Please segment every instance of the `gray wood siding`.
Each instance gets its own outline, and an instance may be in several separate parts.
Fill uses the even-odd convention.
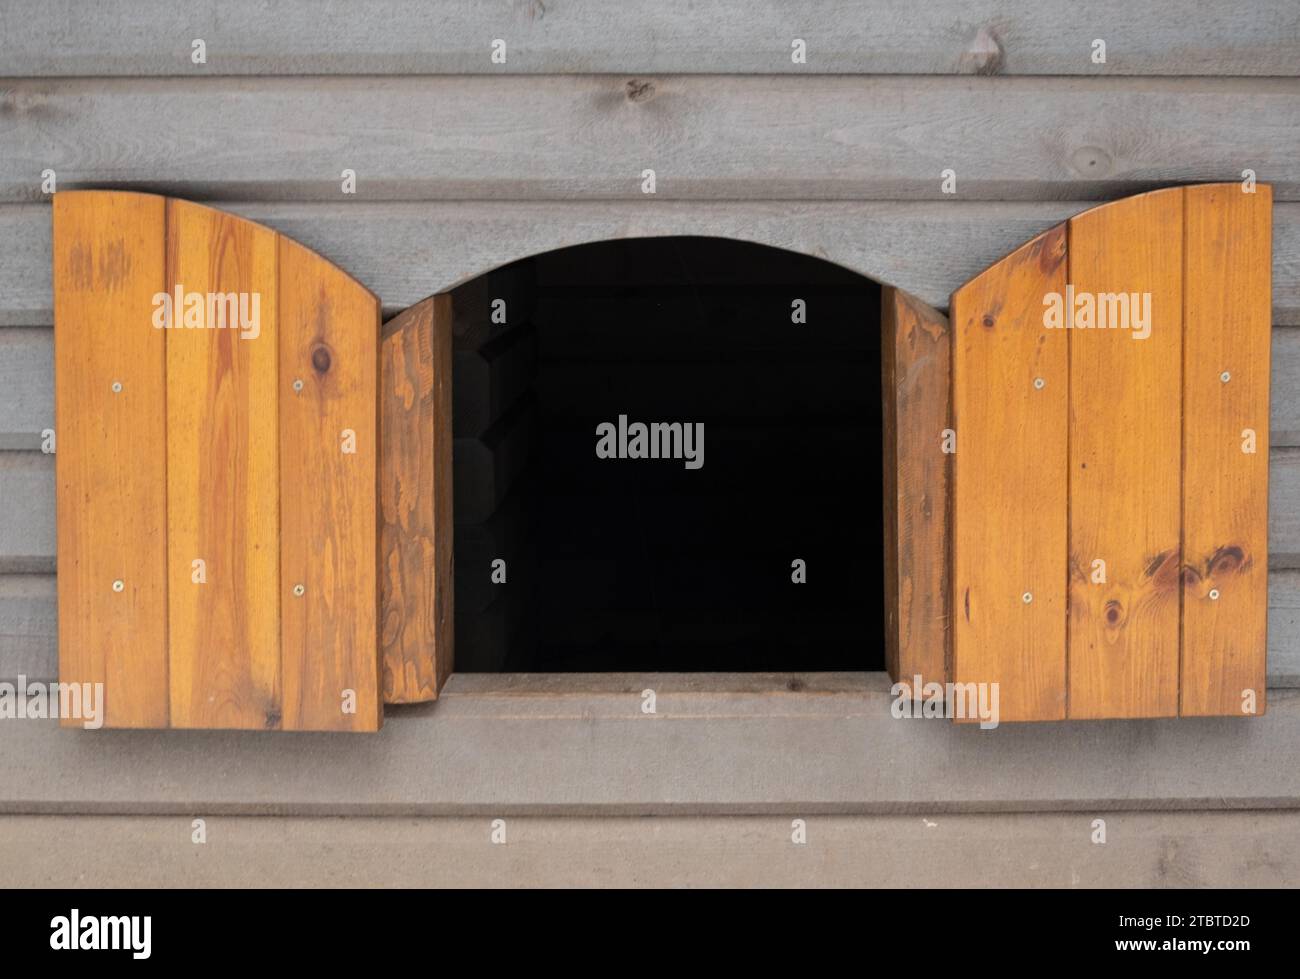
[[[512,817],[507,824],[508,856],[490,848],[490,817],[207,817],[208,831],[220,847],[195,847],[188,816],[0,816],[0,856],[8,887],[121,887],[124,868],[130,868],[130,885],[146,887],[587,887],[595,881],[614,887],[743,886],[852,887],[1287,887],[1300,876],[1300,812],[1144,812],[843,816],[805,816],[792,806],[788,814],[768,816],[658,817]],[[806,819],[807,844],[790,844],[792,818]],[[1105,818],[1107,846],[1092,843],[1092,819]]]
[[[621,76],[484,77],[480,76],[13,80],[0,85],[0,201],[37,201],[41,170],[55,169],[62,188],[105,184],[208,200],[341,200],[340,171],[357,172],[357,197],[367,200],[640,200],[643,169],[657,171],[657,200],[941,200],[941,173],[954,169],[959,200],[1110,199],[1172,183],[1239,179],[1246,167],[1273,184],[1276,201],[1300,200],[1300,78],[962,78],[894,76],[686,76],[632,82]]]
[[[180,731],[76,731],[38,720],[0,724],[0,813],[172,814],[177,816],[254,814],[345,815],[718,815],[923,814],[963,812],[1090,812],[1097,809],[1300,809],[1300,767],[1293,763],[1300,732],[1300,691],[1272,691],[1267,716],[1007,724],[991,730],[943,721],[893,718],[885,673],[780,675],[452,675],[438,703],[390,710],[381,736]],[[641,714],[641,689],[657,690],[657,714]]]
[[[566,0],[375,0],[362,4],[248,0],[143,0],[122,8],[55,0],[11,0],[0,7],[0,679],[56,673],[53,460],[35,449],[52,413],[50,210],[40,173],[55,169],[59,188],[106,187],[159,192],[216,204],[281,231],[322,253],[376,292],[390,314],[517,258],[584,242],[633,236],[718,235],[823,257],[946,309],[950,291],[1033,236],[1094,203],[1173,183],[1239,179],[1248,168],[1275,187],[1271,436],[1269,686],[1300,687],[1300,3],[1284,0],[1207,5],[1201,0],[1041,0],[610,2]],[[241,863],[203,868],[217,884],[282,857],[287,884],[331,854],[367,882],[376,839],[401,853],[427,837],[417,822],[332,820],[333,836],[308,823],[315,816],[760,815],[787,836],[789,818],[853,812],[916,821],[915,841],[900,826],[814,829],[811,839],[869,840],[858,865],[837,856],[836,868],[870,874],[884,851],[895,854],[894,884],[936,854],[987,884],[1013,853],[1035,863],[1004,881],[1079,884],[1071,848],[1087,836],[1062,822],[1122,809],[1134,830],[1106,849],[1116,883],[1294,883],[1297,854],[1294,814],[1136,815],[1137,810],[1300,808],[1300,690],[1272,690],[1267,717],[1007,725],[995,731],[891,719],[885,675],[774,677],[496,677],[459,674],[436,706],[393,710],[379,738],[225,732],[66,732],[47,722],[0,723],[0,813],[94,814],[95,837],[78,821],[0,819],[0,862],[33,879],[54,865],[26,859],[47,841],[77,839],[90,881],[143,853],[159,884],[194,862],[159,843],[174,832],[187,851],[190,816],[296,815],[297,822],[229,824]],[[590,838],[549,828],[547,882],[589,859]],[[451,882],[473,827],[461,822],[428,847]],[[714,867],[731,836],[698,827],[681,838],[702,849],[681,864]],[[418,862],[388,863],[383,881],[423,882]],[[627,690],[656,687],[660,714],[647,719]],[[791,38],[808,40],[808,64],[790,62]],[[191,39],[207,41],[208,64],[190,64]],[[507,65],[490,63],[492,39],[508,41]],[[342,169],[357,171],[357,195],[340,193]],[[960,819],[974,828],[950,845],[943,834]],[[654,198],[639,190],[644,168],[658,173]],[[1092,39],[1107,41],[1107,64],[1091,63]],[[957,195],[939,192],[946,168],[957,171]],[[975,824],[970,811],[1005,814]]]
[[[1208,5],[1201,0],[1036,0],[1030,3],[1008,0],[752,0],[671,0],[650,4],[624,0],[443,0],[387,0],[369,5],[279,0],[269,9],[262,0],[224,0],[214,3],[137,0],[120,11],[109,5],[88,7],[70,0],[10,0],[0,12],[0,75],[185,75],[567,73],[634,72],[1121,75],[1294,75],[1300,67],[1300,11],[1291,0],[1266,0]],[[189,61],[193,37],[207,41],[208,64],[199,68]],[[507,64],[493,64],[488,55],[493,38],[508,41]],[[791,62],[791,38],[808,42],[808,63]],[[1108,41],[1106,65],[1091,63],[1092,39]]]
[[[822,258],[909,292],[936,308],[947,309],[950,292],[1036,235],[1093,204],[1089,202],[791,202],[726,201],[424,202],[368,203],[359,201],[329,203],[222,202],[219,206],[287,234],[336,263],[380,296],[388,315],[516,259],[584,242],[639,236],[710,235],[751,241]],[[0,204],[0,326],[24,325],[49,326],[52,322],[51,233],[49,204]],[[1274,204],[1273,322],[1277,325],[1300,325],[1300,204]]]

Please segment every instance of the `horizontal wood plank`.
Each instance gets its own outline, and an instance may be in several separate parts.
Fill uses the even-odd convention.
[[[194,199],[343,201],[343,170],[356,173],[355,200],[645,200],[644,170],[656,171],[655,200],[943,200],[943,171],[956,172],[956,200],[1109,200],[1180,182],[1239,180],[1246,167],[1274,186],[1276,200],[1300,200],[1300,155],[1294,151],[1300,120],[1300,78],[957,78],[901,76],[667,76],[645,81],[602,75],[541,77],[522,85],[510,77],[441,76],[376,79],[365,77],[16,80],[0,83],[0,118],[7,119],[0,156],[0,201],[40,201],[42,170],[55,170],[60,190],[109,185]]]
[[[531,2],[510,4],[463,0],[430,5],[420,0],[396,0],[325,7],[310,0],[281,0],[270,18],[260,0],[223,0],[219,7],[193,0],[138,0],[125,9],[87,8],[71,0],[11,0],[0,14],[0,74],[13,76],[102,75],[224,75],[657,72],[1129,75],[1295,75],[1300,67],[1295,41],[1300,24],[1296,6],[1286,0],[1261,0],[1218,7],[1210,24],[1197,0],[1094,0],[1086,5],[1064,0],[1027,4],[1001,0],[936,0],[918,5],[883,0],[792,0],[632,3]],[[1092,39],[1101,36],[1109,43],[1105,65],[1092,63]],[[191,39],[205,39],[208,62],[198,67],[191,60]],[[794,37],[807,41],[807,62],[797,64],[791,57]],[[497,37],[507,42],[505,64],[493,63],[491,44]]]
[[[0,574],[0,680],[12,679],[22,674],[32,678],[49,679],[57,675],[56,577],[52,574]],[[1267,680],[1268,688],[1300,688],[1300,570],[1275,570],[1270,571]],[[489,548],[471,546],[466,549],[470,554],[487,555]],[[498,548],[491,551],[493,555],[510,557],[509,553]],[[480,579],[485,583],[489,578],[484,570]],[[478,567],[487,567],[479,560]]]
[[[1287,763],[1300,736],[1300,691],[1274,692],[1266,719],[1194,718],[1000,726],[990,732],[940,719],[895,719],[886,674],[861,674],[452,676],[438,703],[389,710],[380,753],[374,740],[311,732],[275,738],[250,732],[117,732],[112,738],[58,729],[57,723],[33,720],[0,724],[0,812],[218,816],[239,814],[370,815],[620,815],[779,814],[924,814],[969,812],[1300,808],[1300,767]],[[642,689],[657,691],[657,714],[641,713]]]
[[[592,887],[1109,887],[1289,887],[1300,874],[1300,812],[1099,812],[1109,834],[1106,847],[1092,844],[1092,813],[973,814],[921,819],[915,815],[821,816],[806,820],[807,844],[790,846],[791,815],[627,818],[520,816],[507,822],[508,860],[489,844],[492,820],[474,816],[409,818],[225,817],[208,823],[220,847],[195,847],[184,816],[11,816],[0,818],[0,855],[10,887]]]
[[[44,430],[53,428],[53,372],[52,333],[50,329],[0,328],[0,450],[36,450],[41,447]],[[1270,420],[1270,442],[1275,447],[1300,447],[1300,328],[1276,327],[1272,332],[1272,389]],[[496,362],[492,362],[489,382],[494,384]],[[473,434],[467,430],[456,434]]]
[[[521,257],[588,242],[641,236],[702,235],[734,238],[819,257],[905,291],[939,310],[946,309],[952,291],[1032,238],[1091,205],[1085,202],[693,202],[583,202],[233,203],[222,208],[278,230],[333,261],[380,296],[389,315]],[[48,204],[0,204],[0,279],[0,326],[49,325],[52,321],[50,213]],[[1274,205],[1273,323],[1300,326],[1300,203]]]
[[[22,505],[0,506],[0,573],[51,573],[54,569],[54,458],[38,452],[0,452],[0,501],[22,500]],[[1270,568],[1300,568],[1300,448],[1274,446],[1270,453],[1269,534]],[[463,446],[471,445],[467,440],[456,440]]]

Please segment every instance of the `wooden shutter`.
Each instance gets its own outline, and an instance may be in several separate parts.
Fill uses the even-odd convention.
[[[379,302],[367,290],[318,256],[265,227],[202,206],[144,194],[89,191],[60,193],[54,201],[54,257],[60,680],[104,683],[105,726],[374,731],[382,724],[378,630]],[[157,301],[172,296],[170,329]],[[248,318],[235,324],[241,301]]]
[[[945,433],[949,428],[950,340],[948,318],[906,293],[888,286],[882,290],[882,371],[883,519],[885,554],[886,667],[892,679],[907,684],[915,698],[921,698],[925,684],[946,680],[949,620],[949,479],[951,454],[945,451]]]
[[[998,682],[1001,720],[1263,713],[1267,595],[1267,505],[1271,193],[1266,185],[1245,194],[1237,183],[1162,190],[1094,208],[1039,236],[952,295],[954,463],[952,679],[958,683]],[[1059,296],[1065,321],[1055,329],[1043,318],[1051,295]],[[1073,307],[1085,312],[1091,302],[1092,321],[1071,319]],[[1112,326],[1127,300],[1130,319]],[[1111,323],[1096,328],[1104,305]],[[1149,317],[1133,318],[1149,300]]]
[[[382,542],[381,546],[382,630],[385,700],[391,704],[435,700],[453,664],[452,401],[452,305],[450,293],[423,300],[384,325],[382,348]]]

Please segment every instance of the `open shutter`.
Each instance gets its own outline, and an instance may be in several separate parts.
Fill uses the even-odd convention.
[[[922,697],[925,684],[943,683],[947,675],[949,615],[949,510],[951,443],[949,434],[950,339],[948,318],[913,297],[890,286],[882,289],[882,419],[885,580],[886,666],[891,678],[907,685],[915,699]]]
[[[89,191],[57,194],[54,203],[54,258],[60,681],[103,683],[106,727],[248,728],[298,730],[376,730],[382,723],[378,642],[378,357],[380,307],[376,297],[317,255],[264,227],[209,208],[145,194]]]
[[[1267,600],[1267,444],[1270,331],[1270,188],[1221,184],[1157,191],[1092,209],[1039,236],[953,294],[953,420],[958,442],[953,479],[953,593],[952,679],[958,683],[998,683],[1001,720],[1263,713]]]
[[[450,294],[441,294],[422,301],[385,324],[381,351],[382,399],[381,546],[382,634],[385,702],[408,703],[435,699],[453,665],[452,355],[452,303]]]

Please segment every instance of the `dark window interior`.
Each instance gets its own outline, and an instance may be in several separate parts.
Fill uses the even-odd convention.
[[[568,248],[512,264],[455,290],[455,669],[468,672],[742,671],[882,670],[883,632],[879,286],[830,263],[762,246],[712,238],[625,239]],[[703,467],[688,470],[683,459],[599,459],[596,450],[598,424],[630,422],[704,423]],[[504,300],[506,324],[491,322],[494,299]],[[806,302],[806,323],[791,322],[795,299]],[[796,558],[806,562],[806,584],[791,581]],[[495,559],[505,560],[505,584],[491,581]]]

